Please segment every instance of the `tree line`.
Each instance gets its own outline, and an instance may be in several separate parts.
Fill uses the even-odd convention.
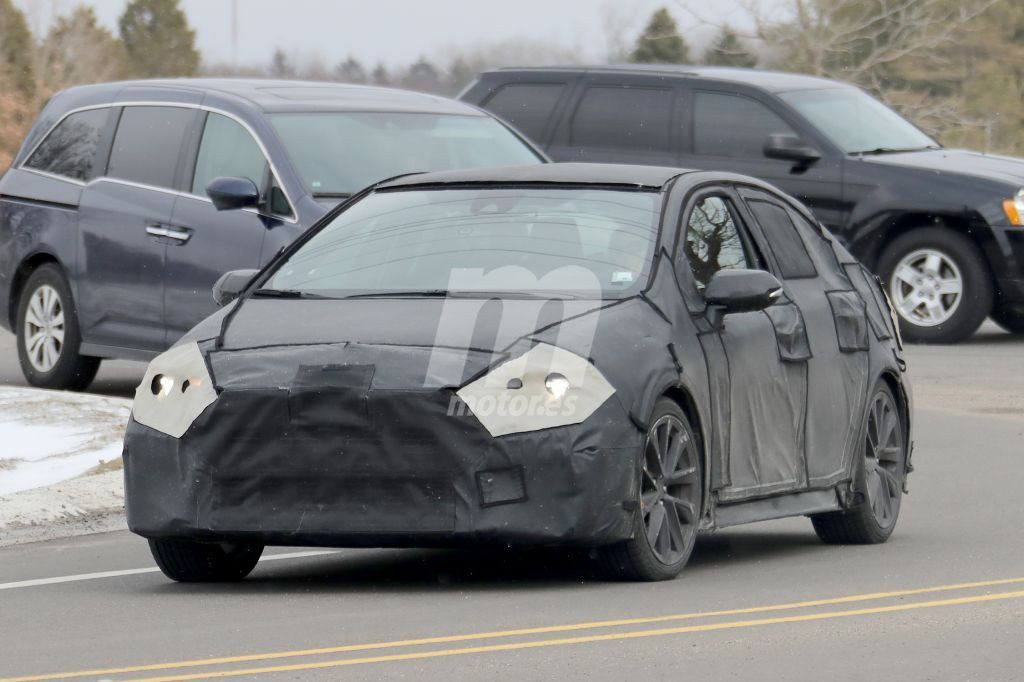
[[[885,101],[944,143],[1003,153],[1024,154],[1024,118],[1019,111],[1024,94],[1024,3],[1019,0],[780,0],[773,3],[743,0],[739,27],[703,14],[709,4],[698,0],[677,0],[675,4],[657,9],[636,32],[618,17],[608,22],[620,35],[610,37],[605,62],[695,64],[772,69],[812,74],[852,82]],[[203,75],[296,78],[400,87],[453,97],[482,70],[507,65],[572,64],[586,60],[578,48],[522,38],[477,45],[465,44],[443,55],[423,56],[405,67],[365,63],[353,54],[332,65],[315,56],[304,60],[279,47],[266,63],[248,65],[203,63],[195,42],[195,34],[177,0],[129,0],[114,33],[99,24],[92,8],[81,4],[54,21],[44,36],[35,36],[12,0],[0,0],[0,168],[5,168],[42,104],[56,91],[77,84],[131,78]],[[702,33],[707,38],[700,50],[691,37]]]

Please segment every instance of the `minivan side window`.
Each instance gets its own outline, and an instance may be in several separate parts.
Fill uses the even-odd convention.
[[[684,251],[695,278],[700,285],[707,285],[716,272],[725,269],[740,269],[752,267],[752,260],[748,254],[727,199],[719,196],[707,196],[697,202],[692,209],[688,218],[685,233]]]
[[[216,177],[244,177],[250,179],[259,187],[263,187],[268,164],[261,149],[252,136],[242,125],[226,116],[211,112],[206,120],[200,144],[194,173],[190,193],[206,197],[206,186]]]
[[[751,158],[764,157],[764,144],[770,134],[795,134],[792,128],[775,113],[759,102],[745,96],[699,91],[695,93],[694,110],[694,153],[698,155]]]
[[[29,168],[80,181],[87,181],[96,176],[96,159],[99,143],[107,123],[110,112],[110,108],[98,108],[70,114],[57,125],[38,146],[24,165]]]
[[[180,107],[146,106],[125,106],[122,112],[111,150],[107,173],[108,177],[164,188],[173,188],[179,157],[195,113],[195,109]]]
[[[572,120],[570,134],[570,145],[580,147],[605,148],[653,151],[669,151],[672,91],[667,89],[631,87],[595,86],[588,89],[579,103]]]
[[[530,139],[538,142],[543,134],[548,121],[565,88],[563,83],[519,83],[502,86],[486,103],[485,108],[510,124]]]

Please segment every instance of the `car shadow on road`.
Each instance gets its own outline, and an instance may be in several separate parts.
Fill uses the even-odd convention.
[[[240,583],[207,585],[162,583],[157,589],[198,593],[284,593],[319,591],[326,593],[352,592],[403,593],[450,591],[455,592],[467,591],[560,589],[615,583],[602,575],[592,553],[585,550],[549,549],[485,549],[347,550],[334,556],[261,565],[250,577]],[[693,575],[750,562],[763,562],[826,549],[809,529],[805,532],[773,532],[731,531],[701,536],[684,574]]]

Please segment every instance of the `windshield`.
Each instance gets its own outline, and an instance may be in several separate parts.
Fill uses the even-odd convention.
[[[830,139],[848,153],[862,153],[917,150],[939,146],[936,142],[883,104],[860,90],[849,88],[842,89],[804,90],[781,93],[780,97],[795,108]]]
[[[283,263],[265,284],[263,289],[335,297],[385,295],[469,295],[491,293],[591,298],[616,298],[639,290],[647,278],[657,233],[661,194],[629,190],[581,189],[516,189],[462,189],[390,191],[374,193],[340,214]]]
[[[435,171],[465,168],[538,164],[542,162],[530,148],[496,120],[484,116],[440,115],[418,113],[335,112],[331,113],[291,113],[273,114],[270,118],[307,189],[316,196],[350,195],[374,182],[408,172]]]

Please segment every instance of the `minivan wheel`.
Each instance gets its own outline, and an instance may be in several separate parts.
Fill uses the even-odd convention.
[[[992,310],[994,290],[987,266],[976,245],[965,236],[944,228],[931,227],[913,230],[897,238],[882,253],[878,268],[899,318],[903,337],[909,341],[943,343],[957,342],[973,334]]]
[[[675,578],[687,563],[696,541],[702,509],[702,473],[700,444],[685,414],[675,402],[662,397],[656,404],[640,457],[640,480],[637,511],[634,516],[633,537],[627,541],[599,548],[598,553],[604,573],[610,578],[640,581],[657,581]]]
[[[254,569],[264,549],[262,545],[245,543],[205,543],[173,538],[149,539],[149,545],[154,559],[161,570],[168,578],[180,582],[225,582],[242,580]]]
[[[898,519],[906,473],[906,438],[896,401],[889,386],[883,381],[877,385],[868,406],[860,457],[855,465],[854,480],[855,504],[848,510],[810,516],[815,532],[822,541],[829,544],[876,544],[885,542],[891,535]]]
[[[994,322],[1004,330],[1013,334],[1024,334],[1024,310],[1016,310],[1009,308],[998,308],[993,311],[991,316]]]
[[[54,264],[44,264],[32,272],[23,289],[19,302],[16,327],[19,362],[24,376],[28,383],[34,386],[51,389],[83,390],[91,383],[100,365],[100,358],[79,355],[81,334],[69,285],[59,267]]]

